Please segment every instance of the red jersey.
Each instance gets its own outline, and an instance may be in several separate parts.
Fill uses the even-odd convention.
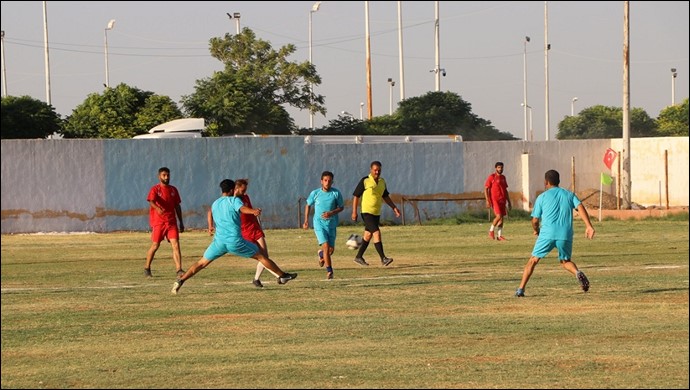
[[[251,214],[240,213],[241,223],[241,230],[243,238],[249,241],[254,242],[261,238],[265,236],[257,217],[255,215]],[[242,201],[244,205],[250,208],[253,208],[249,196],[245,194],[239,197]]]
[[[492,202],[505,202],[508,197],[508,193],[507,189],[508,187],[506,179],[504,175],[500,175],[496,173],[491,173],[488,177],[485,182],[485,188],[489,188]]]
[[[153,207],[150,207],[149,218],[151,227],[153,226],[164,224],[177,224],[176,215],[176,207],[181,204],[181,199],[178,190],[173,185],[164,185],[160,183],[153,186],[150,190],[147,197],[147,201],[153,201],[158,206],[164,210],[162,215],[157,212]]]

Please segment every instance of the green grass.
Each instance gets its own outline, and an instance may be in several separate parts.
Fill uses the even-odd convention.
[[[264,290],[251,285],[256,262],[231,256],[223,257],[185,283],[177,297],[169,294],[176,275],[169,244],[163,243],[152,266],[154,279],[143,278],[144,255],[149,245],[148,233],[57,235],[2,235],[2,388],[688,388],[688,215],[684,219],[594,222],[597,234],[593,241],[584,239],[584,225],[577,220],[573,260],[589,275],[591,291],[583,294],[575,278],[560,268],[554,252],[540,262],[522,299],[513,296],[534,241],[528,218],[509,218],[504,229],[508,242],[489,241],[486,235],[488,222],[427,223],[423,226],[385,226],[383,232],[386,254],[396,260],[387,269],[380,266],[372,245],[365,256],[372,265],[364,268],[351,261],[355,254],[342,244],[351,233],[361,234],[361,227],[341,226],[334,261],[335,279],[327,282],[324,269],[318,267],[313,230],[268,230],[267,239],[272,258],[287,271],[300,273],[297,280],[279,286],[267,271],[263,274]],[[197,260],[211,239],[205,232],[183,232],[181,240],[184,268]]]

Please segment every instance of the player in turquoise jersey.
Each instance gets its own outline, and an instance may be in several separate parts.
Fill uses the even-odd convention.
[[[228,253],[247,258],[253,258],[262,263],[264,267],[279,275],[278,284],[284,284],[297,277],[297,273],[284,273],[275,262],[266,256],[259,250],[258,246],[242,237],[240,213],[252,214],[258,217],[261,213],[261,209],[255,209],[245,206],[241,199],[233,196],[234,184],[233,180],[225,179],[219,184],[223,195],[213,203],[211,208],[213,221],[215,225],[215,231],[213,240],[204,253],[201,259],[186,271],[174,284],[171,292],[176,295],[184,282],[209,265],[216,259]]]
[[[573,193],[559,187],[560,181],[559,173],[554,170],[548,170],[545,175],[545,191],[537,197],[531,216],[534,233],[537,237],[531,256],[524,268],[522,280],[514,296],[523,297],[526,285],[539,261],[556,247],[558,251],[558,256],[561,266],[569,272],[576,276],[584,292],[589,291],[589,281],[585,275],[572,260],[573,234],[573,209],[577,209],[578,213],[586,226],[586,238],[593,239],[595,232],[586,209],[577,196]]]
[[[318,253],[320,266],[326,266],[327,275],[327,279],[333,279],[332,256],[334,252],[339,219],[338,214],[344,210],[344,203],[342,195],[340,191],[332,186],[334,176],[332,172],[328,171],[324,171],[321,175],[321,187],[316,189],[311,192],[306,201],[305,212],[305,220],[303,224],[303,229],[308,229],[309,225],[308,220],[310,212],[310,207],[314,205],[313,227],[318,243],[321,247]]]

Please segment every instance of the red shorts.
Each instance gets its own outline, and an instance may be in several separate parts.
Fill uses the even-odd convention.
[[[256,243],[259,239],[265,237],[265,235],[263,231],[259,228],[249,227],[251,228],[243,228],[242,231],[242,237],[246,240]]]
[[[152,242],[161,243],[163,239],[172,240],[179,240],[179,232],[177,224],[163,224],[157,225],[152,227],[152,231],[151,238]]]
[[[503,216],[507,215],[506,204],[507,204],[506,200],[502,200],[496,201],[498,200],[492,200],[492,207],[496,215],[500,215]]]

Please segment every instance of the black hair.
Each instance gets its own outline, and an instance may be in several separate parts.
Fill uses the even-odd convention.
[[[545,174],[545,180],[549,183],[553,185],[558,186],[560,183],[560,177],[559,173],[555,170],[548,170]]]
[[[167,167],[163,167],[159,168],[158,172],[159,174],[163,172],[165,172],[169,174],[170,172],[169,168]]]
[[[504,166],[504,163],[499,161],[500,162],[496,162],[495,164],[495,168],[499,166]]]
[[[376,165],[376,166],[381,167],[382,167],[382,163],[379,161],[373,161],[370,165],[370,167],[372,167]]]
[[[220,182],[220,187],[222,192],[225,193],[232,193],[235,185],[234,181],[229,179],[225,179]]]
[[[321,179],[322,178],[326,176],[332,177],[330,178],[332,179],[334,178],[334,174],[330,171],[323,171],[321,175]]]

